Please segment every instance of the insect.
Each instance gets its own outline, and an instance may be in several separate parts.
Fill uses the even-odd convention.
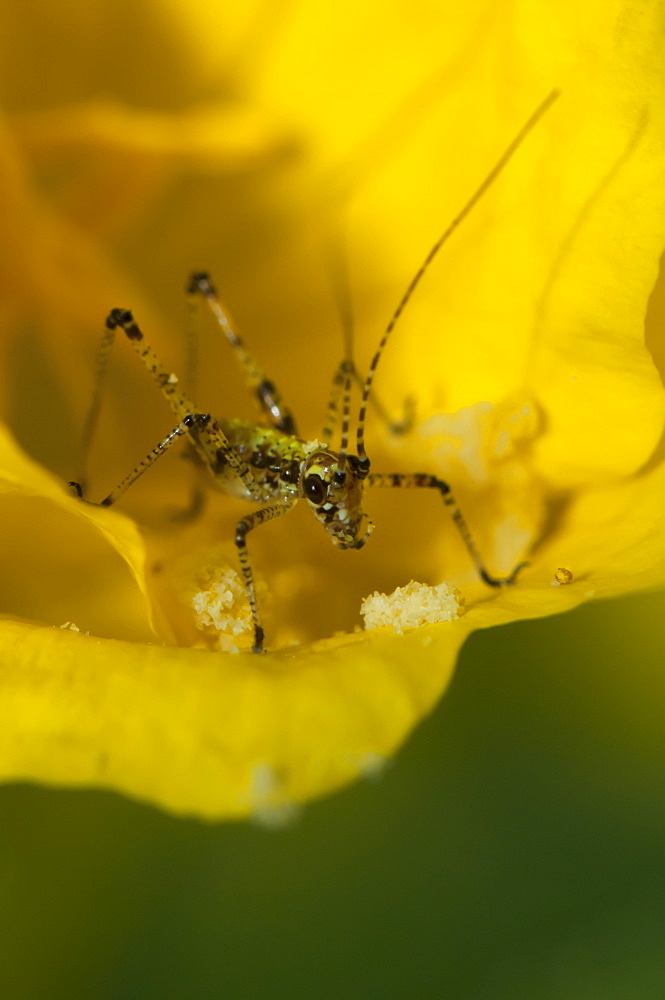
[[[374,526],[363,510],[364,489],[374,487],[432,489],[439,493],[458,530],[481,579],[491,588],[513,584],[525,563],[521,561],[506,577],[492,575],[484,564],[465,519],[447,483],[433,474],[374,473],[365,446],[365,426],[367,409],[378,364],[395,325],[434,257],[498,176],[532,128],[558,96],[554,91],[542,102],[504,152],[486,178],[430,250],[398,304],[380,340],[364,381],[348,355],[335,372],[325,425],[320,440],[307,440],[298,436],[295,421],[273,382],[265,376],[232,326],[208,274],[192,273],[187,290],[193,301],[204,300],[234,352],[264,415],[261,424],[235,419],[217,419],[198,408],[182,391],[178,378],[161,364],[129,309],[113,308],[107,318],[102,354],[107,355],[117,330],[121,330],[139,355],[178,419],[176,426],[99,504],[111,507],[138,478],[179,439],[186,438],[220,490],[253,503],[257,509],[238,520],[235,532],[235,542],[252,617],[254,635],[253,652],[263,652],[264,632],[247,545],[249,534],[262,524],[287,514],[299,501],[304,501],[338,549],[360,549],[367,543]],[[357,423],[355,453],[350,451],[350,398],[353,379],[363,385]],[[89,441],[98,406],[97,392],[88,419],[85,437]],[[332,441],[337,423],[341,423],[339,447],[333,448]],[[83,500],[83,488],[79,483],[69,483]]]

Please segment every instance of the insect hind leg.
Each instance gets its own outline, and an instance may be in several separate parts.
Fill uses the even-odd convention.
[[[249,386],[255,395],[266,419],[276,429],[288,435],[296,435],[296,427],[293,415],[284,402],[278,389],[248,352],[243,341],[234,330],[231,320],[221,302],[208,274],[204,272],[195,272],[190,276],[187,286],[187,292],[193,314],[200,299],[204,299],[231,347]]]
[[[443,480],[428,474],[384,474],[370,473],[366,480],[368,486],[388,488],[426,488],[438,490],[468,551],[480,577],[486,585],[497,588],[514,584],[520,571],[529,564],[525,561],[519,562],[507,576],[496,576],[490,573],[485,564],[476,545],[465,518],[447,483]]]
[[[256,497],[259,493],[258,485],[249,467],[226,437],[219,423],[214,420],[186,422],[197,416],[197,408],[180,390],[178,378],[162,365],[154,351],[146,341],[130,310],[116,309],[111,310],[106,322],[108,329],[121,328],[157,384],[174,412],[188,427],[190,440],[201,459],[214,475],[220,464],[227,464],[243,484],[249,497]]]

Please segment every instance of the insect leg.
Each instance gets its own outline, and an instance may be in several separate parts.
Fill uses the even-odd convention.
[[[426,474],[380,474],[370,473],[367,477],[366,482],[368,486],[395,488],[431,488],[439,491],[481,578],[488,585],[494,587],[508,586],[514,583],[520,570],[527,566],[528,562],[519,562],[507,577],[496,577],[489,573],[482,559],[463,515],[446,482],[436,477]]]
[[[285,405],[277,388],[246,350],[244,343],[234,330],[230,319],[220,301],[207,273],[197,272],[191,275],[187,288],[188,295],[194,302],[203,297],[231,347],[252,391],[256,396],[260,407],[268,421],[277,429],[288,435],[296,435],[295,420],[289,408]]]
[[[108,507],[115,503],[135,481],[163,455],[177,439],[191,432],[197,425],[202,427],[210,421],[210,414],[193,414],[187,417],[156,446],[98,505]],[[72,480],[69,485],[73,487],[80,498],[84,500],[84,489],[83,485]]]
[[[163,366],[152,349],[145,340],[143,334],[130,311],[121,309],[113,309],[106,320],[107,327],[112,330],[121,327],[148,370],[158,384],[172,409],[181,422],[187,424],[188,418],[197,417],[197,407],[180,391],[178,378]],[[223,432],[217,421],[208,419],[205,423],[196,420],[187,427],[190,439],[196,451],[214,475],[221,468],[228,465],[243,483],[250,498],[259,499],[260,489],[249,467],[240,457]]]
[[[284,514],[294,506],[296,501],[276,503],[256,511],[244,517],[238,524],[236,528],[235,542],[238,552],[251,611],[254,627],[254,642],[253,651],[258,653],[263,652],[264,630],[262,626],[257,603],[253,575],[249,561],[246,541],[246,537],[249,532],[258,526]]]

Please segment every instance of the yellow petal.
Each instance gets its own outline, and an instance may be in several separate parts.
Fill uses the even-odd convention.
[[[389,634],[358,635],[319,643],[307,652],[273,654],[262,658],[252,654],[227,655],[101,640],[68,630],[38,628],[14,623],[0,623],[3,670],[0,682],[0,777],[116,789],[179,813],[218,818],[253,816],[271,823],[288,818],[295,806],[359,777],[375,775],[419,719],[429,711],[444,690],[466,630],[462,619],[427,631],[413,631],[398,642]]]
[[[280,160],[293,144],[282,128],[257,110],[238,103],[206,104],[178,114],[134,109],[106,100],[14,116],[12,122],[22,153],[38,164],[40,174],[47,174],[54,199],[69,218],[85,229],[108,235],[119,232],[147,214],[152,205],[166,196],[179,173],[188,172],[214,176],[239,174]]]
[[[42,154],[47,150],[97,151],[101,154],[127,157],[125,164],[127,175],[141,157],[168,157],[170,167],[180,167],[183,163],[196,167],[230,172],[265,157],[270,149],[278,150],[284,134],[255,109],[244,109],[237,106],[202,106],[186,113],[170,114],[141,111],[107,101],[76,105],[46,112],[32,113],[14,117],[13,124],[22,147],[28,155]]]
[[[71,621],[84,632],[143,641],[154,638],[145,577],[145,548],[137,527],[125,517],[77,501],[54,476],[44,470],[22,453],[6,430],[0,425],[0,545],[3,555],[3,572],[0,585],[0,603],[3,613],[50,622],[55,627]]]

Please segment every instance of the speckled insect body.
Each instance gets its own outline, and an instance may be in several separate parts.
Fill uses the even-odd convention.
[[[251,502],[267,503],[273,500],[289,504],[301,499],[307,500],[314,514],[341,548],[358,547],[358,531],[363,518],[361,481],[353,475],[353,456],[347,456],[346,468],[342,465],[338,454],[326,448],[324,443],[317,440],[306,441],[293,435],[289,436],[265,426],[238,420],[221,420],[210,425],[212,433],[221,431],[241,459],[249,466],[255,485],[251,491],[239,478],[223,456],[218,456],[217,467],[213,470],[216,484],[222,491]]]

